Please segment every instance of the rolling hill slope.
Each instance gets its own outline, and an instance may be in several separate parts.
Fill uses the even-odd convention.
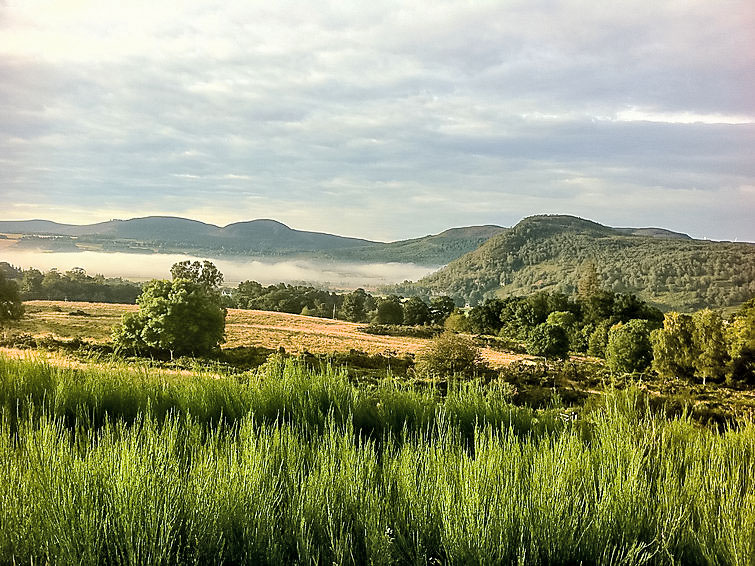
[[[656,229],[628,234],[626,229],[616,229],[571,216],[533,216],[523,220],[510,230],[492,237],[477,249],[463,256],[413,285],[396,287],[399,292],[418,294],[447,294],[474,304],[489,296],[521,295],[540,290],[560,291],[569,294],[575,291],[581,268],[586,262],[594,262],[605,289],[617,292],[634,293],[665,310],[672,309],[686,311],[706,307],[725,307],[739,304],[755,295],[755,244],[701,241]]]

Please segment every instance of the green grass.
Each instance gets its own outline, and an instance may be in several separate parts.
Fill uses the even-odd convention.
[[[612,394],[605,404],[574,419],[558,408],[539,411],[511,406],[506,388],[469,383],[452,386],[443,397],[431,388],[416,390],[387,381],[368,387],[354,385],[339,371],[311,372],[299,365],[274,358],[257,372],[222,379],[204,374],[178,375],[120,365],[104,370],[67,371],[30,360],[0,360],[0,564],[432,564],[752,564],[755,553],[755,425],[749,421],[723,432],[701,427],[685,417],[668,420],[653,413],[637,390]]]

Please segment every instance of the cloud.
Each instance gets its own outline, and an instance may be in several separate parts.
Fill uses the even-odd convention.
[[[0,187],[14,214],[39,205],[69,222],[114,210],[184,215],[219,223],[267,216],[297,227],[379,239],[395,239],[439,231],[451,225],[515,222],[522,213],[569,211],[599,220],[637,226],[658,218],[657,202],[673,202],[689,233],[711,224],[699,202],[714,201],[752,183],[755,110],[755,20],[748,2],[612,3],[526,1],[471,4],[457,2],[329,3],[276,3],[270,6],[231,1],[213,9],[202,2],[183,2],[182,7],[152,2],[30,2],[0,8],[0,106]],[[736,219],[712,230],[718,236],[755,240],[752,226]],[[734,219],[755,208],[749,192],[719,204]],[[631,205],[611,212],[611,199],[631,200]]]

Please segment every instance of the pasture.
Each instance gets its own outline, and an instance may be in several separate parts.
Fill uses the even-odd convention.
[[[429,339],[372,335],[359,331],[364,324],[284,313],[252,310],[229,309],[226,321],[226,341],[222,348],[232,348],[253,346],[276,350],[282,347],[289,353],[309,352],[314,354],[347,353],[351,350],[357,350],[372,354],[384,354],[396,356],[415,354],[429,343]],[[62,339],[80,338],[97,343],[107,343],[114,326],[119,323],[123,314],[137,310],[136,305],[55,301],[27,301],[25,305],[26,313],[23,319],[13,325],[12,332],[18,334],[24,333],[36,337],[49,335]],[[526,356],[482,348],[482,357],[493,367],[501,367],[513,361],[529,358]]]

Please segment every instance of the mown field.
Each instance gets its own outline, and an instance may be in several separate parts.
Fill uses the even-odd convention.
[[[339,371],[312,372],[296,362],[275,357],[257,371],[225,377],[204,374],[178,375],[133,365],[113,364],[109,368],[65,369],[31,360],[0,360],[0,564],[672,564],[751,564],[755,555],[755,426],[751,420],[724,431],[701,427],[686,417],[669,419],[653,413],[637,389],[609,394],[601,404],[574,412],[555,405],[542,411],[513,406],[507,387],[471,382],[453,383],[445,394],[430,388],[414,389],[388,379],[368,387],[352,383]]]
[[[275,350],[281,347],[291,353],[311,352],[318,355],[357,350],[372,354],[386,354],[396,356],[415,354],[429,343],[429,339],[372,335],[359,331],[365,325],[336,320],[266,311],[229,309],[226,321],[226,341],[222,348],[232,348],[254,346]],[[25,303],[26,312],[24,318],[13,325],[12,332],[18,334],[26,333],[36,337],[50,335],[65,339],[77,337],[97,343],[108,342],[113,327],[119,323],[123,314],[137,310],[137,305],[52,301],[30,301]],[[497,367],[528,357],[484,348],[481,355],[492,366]]]

